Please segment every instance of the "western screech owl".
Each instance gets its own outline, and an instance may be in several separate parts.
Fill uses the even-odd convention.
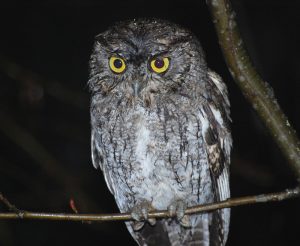
[[[219,76],[207,68],[203,51],[199,42],[190,31],[169,22],[158,20],[135,20],[116,24],[106,31],[97,36],[90,62],[90,78],[88,83],[92,94],[91,101],[91,144],[93,165],[102,169],[107,184],[121,212],[131,212],[135,220],[126,222],[127,228],[139,245],[225,245],[229,229],[230,209],[224,209],[209,213],[197,214],[188,216],[184,214],[185,209],[190,206],[224,200],[230,197],[229,182],[229,166],[232,141],[229,126],[229,104],[226,87]],[[167,210],[176,217],[160,220],[150,219],[146,216],[150,210]]]

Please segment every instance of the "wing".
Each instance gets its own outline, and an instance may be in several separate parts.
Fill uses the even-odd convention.
[[[100,167],[104,175],[105,180],[108,187],[111,193],[114,195],[114,187],[109,171],[108,173],[106,162],[104,158],[102,153],[103,149],[100,142],[101,142],[101,135],[99,134],[97,134],[97,130],[93,129],[91,135],[91,153],[93,166],[97,169],[99,167]]]
[[[230,197],[229,178],[230,153],[232,142],[229,126],[230,119],[229,110],[229,101],[227,95],[227,89],[221,78],[215,73],[209,70],[209,85],[211,97],[203,107],[201,110],[202,132],[204,138],[206,151],[208,159],[214,197],[214,201],[218,202],[219,201],[225,200]],[[224,245],[227,239],[229,227],[230,213],[230,209],[222,209],[213,213],[210,228],[210,245]]]

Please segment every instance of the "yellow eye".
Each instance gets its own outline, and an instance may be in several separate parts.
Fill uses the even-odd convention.
[[[150,65],[152,70],[157,73],[162,73],[166,71],[168,69],[169,65],[169,58],[165,57],[163,58],[156,58],[152,60],[151,59]]]
[[[116,57],[112,56],[109,61],[109,65],[111,70],[116,73],[121,73],[125,71],[126,67],[125,61],[121,58],[120,57]]]

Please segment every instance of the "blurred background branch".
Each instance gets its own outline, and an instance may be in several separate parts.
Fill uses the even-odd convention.
[[[78,179],[77,181],[65,170],[64,166],[59,163],[36,138],[23,128],[17,124],[14,120],[2,112],[0,110],[0,131],[10,139],[14,144],[18,146],[26,152],[36,163],[36,164],[40,165],[45,172],[58,182],[61,186],[65,188],[67,193],[71,195],[76,191],[76,196],[79,201],[85,201],[81,204],[84,208],[88,207],[91,209],[96,209],[97,206],[90,200],[82,190],[78,184]]]
[[[39,75],[13,62],[8,60],[4,55],[0,55],[0,69],[10,78],[18,82],[22,85],[25,86],[29,84],[36,84],[36,89],[39,85],[40,90],[45,90],[48,94],[52,96],[58,100],[62,103],[66,103],[84,110],[88,107],[89,101],[88,97],[83,92],[73,90],[64,86],[64,84],[57,81],[53,80],[46,79]]]

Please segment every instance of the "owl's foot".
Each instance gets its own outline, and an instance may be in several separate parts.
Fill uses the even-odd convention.
[[[154,218],[148,218],[148,215],[149,211],[153,210],[153,209],[150,202],[144,201],[134,206],[131,212],[131,215],[134,220],[135,220],[133,226],[134,231],[138,231],[139,230],[144,226],[146,220],[151,226],[155,225],[156,221],[156,219]]]
[[[176,200],[170,204],[168,208],[169,214],[169,216],[174,217],[178,220],[183,227],[191,227],[190,221],[190,217],[187,215],[185,215],[185,211],[187,207],[187,203],[182,200]]]

